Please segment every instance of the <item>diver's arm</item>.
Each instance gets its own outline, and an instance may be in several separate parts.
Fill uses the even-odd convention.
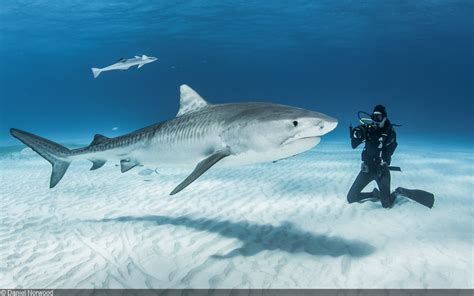
[[[382,161],[390,165],[391,161],[391,158],[398,145],[397,141],[396,140],[396,135],[395,131],[393,127],[390,127],[388,131],[387,132],[387,136],[383,144],[382,153]]]
[[[352,138],[351,141],[351,145],[353,149],[357,148],[363,141],[363,139],[358,139]]]

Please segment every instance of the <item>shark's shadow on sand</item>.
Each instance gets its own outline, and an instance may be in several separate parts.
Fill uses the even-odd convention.
[[[245,221],[234,222],[226,220],[209,219],[203,218],[196,219],[184,216],[180,217],[156,216],[151,215],[140,217],[128,216],[98,220],[93,222],[123,222],[127,223],[140,222],[151,222],[160,225],[166,225],[183,226],[201,231],[205,231],[218,234],[225,237],[237,239],[242,242],[243,246],[232,251],[225,255],[214,255],[213,258],[230,258],[238,256],[253,256],[264,250],[277,250],[292,253],[306,253],[317,256],[329,256],[336,257],[346,255],[357,257],[363,257],[369,255],[375,251],[374,247],[367,243],[356,240],[349,240],[336,236],[330,236],[308,232],[299,229],[290,222],[285,221],[279,226],[275,226],[268,224],[258,224]]]

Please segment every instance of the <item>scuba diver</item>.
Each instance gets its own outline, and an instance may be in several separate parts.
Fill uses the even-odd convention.
[[[351,145],[354,150],[356,148],[365,141],[365,145],[361,155],[362,161],[361,170],[352,185],[347,195],[348,203],[361,202],[368,199],[379,200],[384,208],[390,208],[398,195],[402,195],[431,208],[434,202],[434,195],[428,192],[420,190],[412,190],[399,187],[392,194],[390,188],[391,176],[389,171],[402,171],[399,167],[390,166],[392,157],[398,145],[396,138],[396,133],[393,125],[388,118],[386,108],[382,105],[376,105],[371,115],[361,111],[358,114],[361,125],[354,128],[350,126],[350,131]],[[361,192],[371,181],[375,181],[379,189],[374,188],[372,192]],[[371,118],[361,118],[361,114],[366,114]]]

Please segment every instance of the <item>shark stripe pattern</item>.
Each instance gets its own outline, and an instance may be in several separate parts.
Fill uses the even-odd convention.
[[[175,194],[184,189],[214,165],[230,167],[279,160],[307,151],[319,143],[321,137],[337,127],[337,120],[324,114],[304,109],[271,103],[256,102],[220,104],[209,104],[197,93],[187,85],[181,85],[180,90],[180,108],[176,117],[112,139],[102,135],[95,135],[93,141],[86,147],[71,150],[59,144],[28,132],[13,128],[10,130],[12,135],[28,146],[52,164],[50,187],[56,186],[63,176],[72,161],[78,159],[88,159],[93,163],[91,170],[99,169],[108,161],[120,161],[122,174],[140,165],[151,167],[176,167],[187,169],[195,167],[191,174],[169,194]]]

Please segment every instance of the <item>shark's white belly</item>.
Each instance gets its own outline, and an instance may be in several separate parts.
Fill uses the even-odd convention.
[[[127,154],[127,158],[133,159],[145,166],[153,167],[178,168],[188,169],[193,168],[201,161],[207,157],[213,151],[227,147],[224,143],[214,143],[214,146],[210,145],[199,145],[195,146],[191,149],[174,147],[170,149],[163,149],[159,148],[151,149],[137,149]],[[259,163],[270,162],[299,154],[312,148],[320,142],[320,137],[302,139],[286,146],[275,149],[268,147],[268,149],[260,151],[248,150],[228,156],[217,163],[215,167],[234,167]]]
[[[256,139],[257,143],[251,143],[239,141],[234,141],[224,142],[218,133],[210,133],[197,137],[183,137],[183,139],[176,139],[177,135],[160,135],[148,142],[139,142],[123,147],[81,155],[77,158],[96,159],[119,162],[123,160],[131,161],[147,167],[158,168],[173,168],[192,169],[200,162],[216,151],[228,148],[230,148],[231,155],[224,158],[215,165],[217,167],[233,167],[273,161],[290,157],[308,150],[312,148],[319,143],[320,137],[303,138],[285,145],[269,146]],[[233,135],[232,138],[238,137],[238,135]]]
[[[300,140],[284,147],[280,147],[277,149],[269,149],[262,151],[258,151],[248,150],[244,152],[224,158],[220,162],[216,164],[216,166],[223,167],[231,167],[254,164],[261,163],[270,162],[290,157],[301,153],[311,149],[315,146],[320,142],[320,138],[318,136],[313,138],[308,138]]]
[[[207,141],[198,142],[193,145],[188,145],[188,143],[183,143],[166,146],[162,146],[152,145],[145,147],[137,145],[79,156],[76,158],[97,159],[105,159],[109,161],[132,160],[144,166],[157,168],[161,167],[166,168],[180,168],[187,169],[194,168],[201,161],[217,150],[224,149],[227,145],[218,138],[214,138]],[[312,148],[319,143],[320,138],[314,137],[302,139],[279,148],[271,147],[259,151],[251,150],[243,150],[226,157],[217,163],[215,167],[233,167],[274,161],[296,155]],[[239,151],[238,147],[230,147],[231,151]]]

